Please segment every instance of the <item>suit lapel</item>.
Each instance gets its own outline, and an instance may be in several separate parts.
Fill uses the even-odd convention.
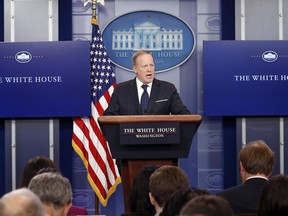
[[[160,89],[160,84],[159,80],[158,80],[154,78],[154,80],[152,85],[151,94],[150,92],[150,97],[147,109],[147,113],[150,114],[150,112],[152,109],[153,105],[154,105],[158,95],[159,95]]]

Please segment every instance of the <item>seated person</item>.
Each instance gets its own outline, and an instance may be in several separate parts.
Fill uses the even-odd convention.
[[[182,189],[178,190],[172,194],[165,204],[163,210],[160,214],[160,216],[172,216],[179,215],[182,208],[186,203],[196,197],[197,197],[201,195],[206,195],[210,193],[208,191],[204,189],[200,189],[192,187],[190,188]]]
[[[135,215],[140,216],[154,216],[156,212],[154,206],[151,204],[149,196],[149,179],[151,175],[159,166],[157,165],[149,165],[144,167],[139,171],[135,177],[129,196],[128,202],[130,210],[130,212],[125,214],[122,214],[122,216],[131,216]]]
[[[261,195],[258,212],[258,216],[286,216],[288,213],[288,176],[282,175],[277,175],[272,177],[271,177],[267,183],[264,187]]]
[[[191,200],[187,203],[184,206],[181,210],[180,215],[181,216],[234,216],[233,212],[228,202],[223,198],[218,196],[212,195],[201,195]]]
[[[149,182],[149,190],[150,190],[149,194],[150,200],[156,211],[156,215],[160,215],[166,202],[175,191],[182,189],[188,188],[189,186],[189,179],[187,174],[180,168],[176,166],[166,165],[162,165],[162,166],[155,170],[150,177]]]
[[[264,141],[260,140],[256,140],[245,145],[246,146],[240,150],[239,157],[240,173],[242,180],[242,185],[237,186],[223,190],[222,192],[218,193],[218,195],[226,199],[230,204],[235,214],[245,214],[250,213],[255,214],[258,210],[258,206],[260,198],[263,188],[267,182],[272,172],[274,165],[275,160],[273,151],[269,147]]]
[[[72,189],[68,179],[57,173],[48,172],[46,173],[39,174],[32,178],[28,186],[29,189],[39,197],[48,216],[66,216],[68,213],[68,211],[72,204]]]
[[[39,198],[32,192],[28,189],[26,188],[23,188],[15,190],[5,194],[0,200],[0,215],[3,216],[21,216],[19,215],[28,216],[46,216],[43,206]]]
[[[40,170],[46,169],[47,172],[50,168],[50,171],[61,173],[56,163],[47,157],[43,156],[37,156],[35,157],[30,159],[26,164],[22,173],[19,186],[20,188],[24,187],[28,187],[30,181],[34,176],[38,174]],[[87,209],[80,207],[72,205],[69,210],[68,215],[88,215]]]

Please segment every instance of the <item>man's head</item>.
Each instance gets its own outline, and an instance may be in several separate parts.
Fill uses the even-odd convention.
[[[133,67],[133,71],[135,72],[136,76],[142,83],[147,84],[152,82],[154,78],[155,68],[154,63],[154,59],[151,53],[147,51],[143,50],[140,50],[133,55],[132,59]]]
[[[46,211],[49,215],[53,215],[53,212],[59,212],[63,215],[66,215],[71,205],[72,201],[72,191],[71,186],[69,180],[58,173],[43,173],[39,174],[32,178],[28,186],[28,188],[38,196],[42,202]]]
[[[265,142],[261,140],[256,140],[246,144],[244,148],[242,148],[239,154],[240,168],[240,173],[243,181],[244,181],[249,177],[255,175],[261,175],[265,177],[269,177],[271,175],[274,165],[275,157],[273,152]]]
[[[149,184],[150,194],[149,192],[151,202],[155,207],[156,209],[158,205],[158,207],[163,208],[166,202],[174,192],[180,189],[188,188],[189,186],[189,179],[187,174],[180,168],[176,166],[163,165],[154,171],[152,175],[150,177]]]
[[[187,203],[184,206],[181,210],[180,215],[181,216],[212,216],[216,215],[227,216],[232,216],[234,215],[232,210],[228,202],[223,198],[219,196],[211,195],[201,195],[191,200]]]
[[[30,216],[42,216],[46,215],[44,211],[43,206],[39,198],[32,192],[28,189],[26,188],[22,188],[20,189],[14,190],[4,195],[0,200],[0,216],[23,216],[21,215]]]

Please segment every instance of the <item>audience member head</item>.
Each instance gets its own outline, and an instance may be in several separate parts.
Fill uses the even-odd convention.
[[[211,194],[205,189],[201,189],[192,187],[190,188],[182,189],[178,190],[172,194],[165,204],[163,210],[160,215],[161,216],[172,216],[179,215],[182,208],[186,203],[196,197],[197,197],[201,195],[206,195]]]
[[[132,213],[137,213],[137,215],[143,215],[147,216],[151,215],[155,215],[155,209],[153,205],[151,203],[149,197],[149,179],[151,175],[159,166],[155,165],[150,165],[143,167],[137,174],[133,182],[133,183],[129,197],[129,207]]]
[[[274,166],[275,157],[273,152],[265,142],[261,140],[256,140],[246,144],[244,148],[242,148],[239,154],[240,168],[240,172],[242,179],[243,182],[249,177],[257,175],[259,176],[263,176],[268,178],[271,174]]]
[[[19,188],[21,189],[14,190],[4,195],[0,200],[0,216],[44,216],[46,215],[41,202],[39,198],[32,192],[29,189],[25,188]]]
[[[232,210],[228,202],[223,198],[218,196],[212,195],[201,195],[191,200],[187,203],[184,206],[181,210],[180,215],[181,216],[228,216],[232,216],[234,215]]]
[[[277,175],[272,177],[271,177],[264,187],[262,193],[259,205],[258,215],[261,216],[286,216],[288,213],[288,176],[282,175]]]
[[[42,156],[37,156],[29,160],[25,166],[21,176],[19,187],[28,187],[30,180],[36,175],[37,175],[40,170],[44,168],[48,168],[49,167],[58,171],[59,173],[60,171],[55,163],[50,159],[46,157]]]
[[[61,175],[60,173],[47,172],[45,173],[39,174],[32,178],[28,186],[28,188],[38,196],[42,202],[44,206],[45,212],[50,216],[59,215],[67,215],[67,213],[72,204],[72,191],[71,186],[69,180]]]
[[[174,192],[180,189],[184,189],[189,187],[189,179],[187,174],[180,168],[176,166],[164,165],[154,171],[149,180],[149,187],[150,193],[149,191],[150,200],[152,204],[155,207],[156,213],[160,213],[162,210],[166,202]]]

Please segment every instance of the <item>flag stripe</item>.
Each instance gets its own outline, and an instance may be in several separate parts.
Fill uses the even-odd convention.
[[[104,111],[107,107],[110,101],[110,99],[116,85],[116,80],[110,60],[108,57],[99,28],[94,19],[92,21],[92,37],[90,54],[91,70],[91,117],[79,118],[75,118],[73,125],[72,145],[74,149],[81,158],[87,170],[87,177],[90,184],[103,206],[106,206],[109,198],[116,189],[117,186],[121,181],[117,165],[112,157],[109,146],[103,135],[97,120],[99,116],[103,115]]]

